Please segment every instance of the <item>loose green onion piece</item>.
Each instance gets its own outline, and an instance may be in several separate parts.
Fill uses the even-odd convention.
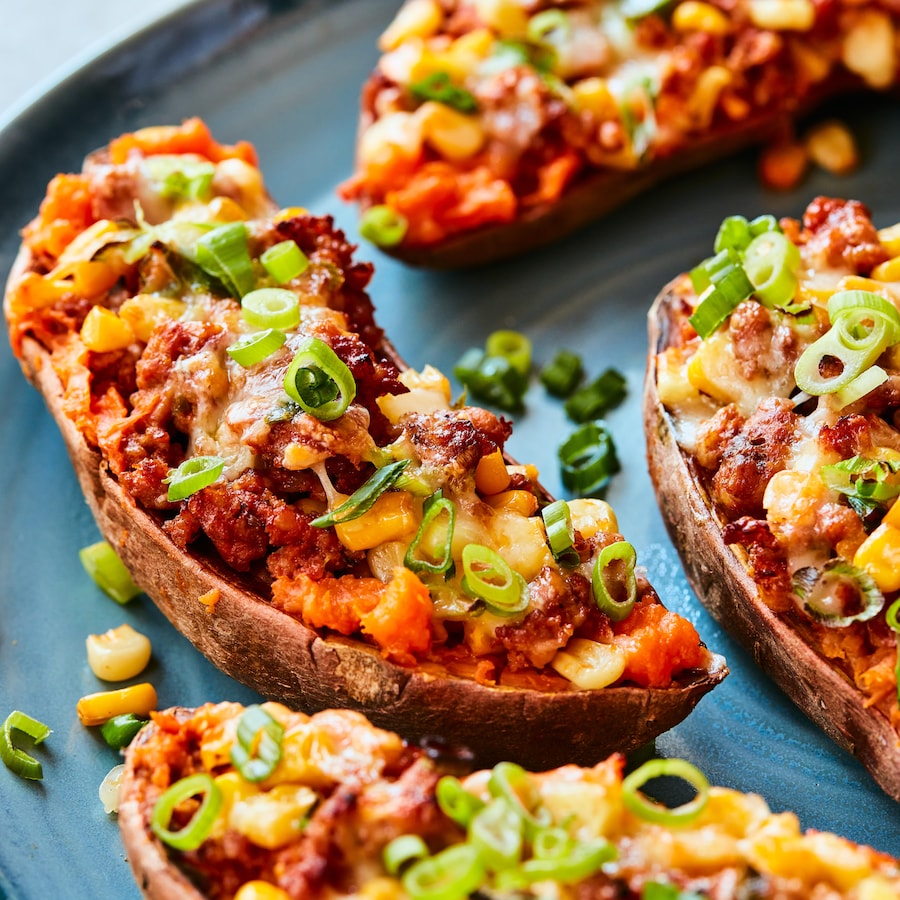
[[[531,341],[522,333],[511,330],[499,330],[490,334],[486,340],[485,349],[488,357],[504,357],[522,376],[527,377],[531,369],[532,349]]]
[[[27,735],[35,745],[42,743],[51,733],[51,729],[43,723],[18,710],[14,710],[7,717],[0,732],[0,760],[16,775],[29,780],[41,780],[43,776],[42,765],[37,759],[15,746],[12,731]]]
[[[575,846],[575,841],[563,827],[549,827],[542,829],[535,834],[532,841],[532,851],[535,858],[542,859],[556,859],[566,856]]]
[[[527,585],[521,575],[512,569],[506,561],[495,551],[483,545],[477,544],[467,544],[462,551],[463,577],[463,588],[471,595],[483,600],[491,612],[500,615],[515,615],[527,609],[529,602],[529,593]]]
[[[701,771],[687,761],[679,759],[654,759],[645,763],[625,778],[622,785],[622,798],[625,806],[633,814],[645,821],[670,826],[686,825],[698,818],[707,804],[709,793],[709,783]],[[662,776],[670,776],[680,778],[694,787],[697,793],[693,799],[682,805],[670,809],[646,798],[639,790],[649,781]]]
[[[751,242],[752,238],[748,221],[745,217],[738,215],[726,217],[721,224],[714,242],[714,253],[718,254],[725,249],[741,255]]]
[[[762,234],[769,232],[783,233],[776,216],[768,214],[757,217],[749,222],[749,227],[750,235],[754,238]]]
[[[177,199],[206,201],[210,198],[211,186],[215,171],[215,165],[211,162],[187,159],[182,155],[172,155],[162,154],[148,157],[142,162],[157,193],[164,199]]]
[[[478,348],[472,348],[465,353],[454,367],[454,375],[476,398],[510,412],[516,412],[522,409],[524,395],[527,388],[527,379],[509,360],[502,356],[490,356]]]
[[[195,246],[196,263],[208,273],[217,278],[237,297],[242,297],[255,288],[255,279],[248,247],[246,226],[241,222],[233,222],[215,228],[198,239]]]
[[[887,372],[881,366],[873,365],[844,386],[835,392],[836,408],[842,409],[864,397],[888,380]]]
[[[397,875],[409,863],[415,860],[424,858],[429,856],[429,850],[421,836],[414,834],[406,834],[393,839],[383,850],[383,861],[386,871],[391,875]]]
[[[482,860],[488,869],[497,871],[517,865],[520,861],[523,849],[524,821],[516,809],[503,797],[494,799],[472,819],[468,831],[468,840],[477,849]]]
[[[705,900],[704,896],[693,891],[682,891],[675,885],[665,882],[646,882],[642,888],[641,895],[641,900]]]
[[[694,290],[698,297],[712,284],[712,275],[737,262],[733,252],[725,248],[713,256],[708,258],[691,270],[690,277]]]
[[[409,459],[403,459],[378,469],[371,477],[344,502],[330,512],[315,519],[310,523],[316,527],[323,528],[345,523],[360,517],[370,509],[381,495],[395,483],[401,473],[409,463]]]
[[[549,545],[554,558],[560,565],[569,568],[579,565],[580,561],[580,556],[574,548],[574,533],[569,506],[565,500],[556,500],[541,510],[542,516],[545,526]]]
[[[277,328],[268,328],[264,330],[245,335],[228,347],[226,351],[232,359],[244,368],[248,368],[261,362],[269,357],[285,343],[286,339],[284,332]]]
[[[83,548],[79,552],[79,558],[84,568],[101,590],[118,603],[125,604],[141,593],[141,589],[135,584],[129,571],[110,545],[104,540]]]
[[[260,257],[260,261],[270,276],[280,284],[284,284],[299,276],[307,269],[310,263],[308,258],[293,240],[285,240],[268,248]]]
[[[599,496],[606,488],[612,475],[620,471],[620,465],[612,438],[604,423],[600,422],[588,422],[576,429],[559,448],[558,454],[561,464],[561,472],[563,483],[568,490],[581,496]]]
[[[129,745],[136,735],[148,720],[138,717],[133,714],[129,713],[114,717],[103,724],[100,729],[101,735],[108,746],[115,750],[119,750]]]
[[[592,382],[574,393],[565,403],[565,411],[569,418],[580,424],[602,417],[606,412],[620,404],[627,394],[625,376],[610,367]]]
[[[162,481],[169,485],[167,496],[168,502],[177,502],[185,499],[202,489],[214,483],[224,470],[225,462],[223,458],[215,456],[197,456],[184,461]]]
[[[357,387],[352,372],[327,343],[313,337],[307,337],[299,344],[292,361],[285,374],[284,387],[289,397],[300,405],[303,410],[321,421],[331,421],[341,416],[355,399]]]
[[[548,9],[534,15],[529,19],[526,32],[528,40],[534,43],[542,43],[556,36],[563,40],[567,40],[571,34],[572,28],[570,18],[562,9]]]
[[[900,598],[898,598],[888,608],[885,614],[886,624],[896,633],[897,651],[897,659],[895,669],[895,680],[897,687],[897,701],[900,706]]]
[[[552,820],[548,809],[540,807],[540,794],[530,774],[518,764],[503,761],[493,767],[488,783],[489,792],[493,797],[505,799],[525,822],[526,835],[530,840],[541,829],[548,827]]]
[[[828,300],[827,309],[830,321],[834,324],[841,316],[851,311],[866,310],[879,314],[886,319],[892,329],[891,343],[900,342],[900,311],[889,301],[879,295],[872,292],[860,290],[851,290],[834,293]]]
[[[157,801],[152,812],[150,827],[154,834],[167,845],[179,850],[186,851],[194,850],[200,847],[209,835],[222,804],[222,792],[208,773],[197,773],[180,780],[168,788]],[[176,831],[169,830],[174,811],[179,805],[197,795],[203,795],[203,800],[186,826]]]
[[[485,877],[485,868],[476,848],[467,843],[454,845],[431,857],[418,861],[405,872],[402,878],[403,888],[412,900],[462,900],[467,897],[481,885]]]
[[[688,320],[701,338],[705,339],[715,332],[740,303],[752,295],[753,287],[740,265],[732,263],[712,274],[710,286],[700,295],[698,305]]]
[[[574,391],[583,376],[583,364],[581,358],[576,354],[564,349],[558,352],[550,363],[541,369],[539,377],[545,388],[552,394],[559,397],[567,397]]]
[[[476,112],[478,108],[477,100],[471,92],[453,83],[450,74],[445,71],[438,71],[430,74],[419,81],[410,84],[409,88],[414,98],[420,101],[436,101],[444,104],[459,112],[467,114]]]
[[[604,864],[615,859],[617,855],[615,847],[603,838],[575,844],[566,855],[553,858],[532,858],[523,863],[519,870],[529,884],[538,881],[554,881],[565,885],[582,881],[601,869]]]
[[[900,471],[900,463],[887,460],[874,460],[858,455],[835,464],[823,466],[820,471],[820,476],[825,484],[830,489],[847,496],[882,504],[895,497],[900,496],[900,484],[897,479],[889,480]]]
[[[260,782],[269,777],[275,769],[282,755],[283,726],[259,705],[251,705],[246,708],[238,722],[237,735],[237,742],[232,745],[230,752],[231,761],[244,779],[250,782]]]
[[[363,238],[380,247],[391,247],[400,243],[405,236],[408,228],[408,221],[403,215],[386,205],[376,205],[369,208],[362,214],[359,225],[359,232]]]
[[[592,572],[592,587],[595,600],[599,609],[613,621],[621,621],[629,616],[636,602],[637,590],[635,573],[636,553],[634,547],[626,541],[618,541],[604,547],[596,558]],[[617,599],[613,596],[614,592],[621,595],[624,591],[624,599]]]
[[[463,827],[467,828],[475,814],[485,806],[482,800],[469,792],[464,788],[458,778],[451,776],[442,776],[436,786],[436,799],[441,811],[457,824]]]
[[[801,265],[800,251],[790,239],[778,232],[766,232],[753,239],[746,249],[743,262],[744,270],[754,288],[754,292],[762,304],[769,308],[783,308],[791,303],[799,283],[798,272]]]
[[[258,328],[274,328],[285,331],[295,328],[300,323],[300,308],[299,299],[294,292],[280,288],[262,288],[250,292],[242,298],[242,317],[251,325]]]
[[[414,572],[421,573],[446,574],[453,564],[452,543],[456,518],[456,508],[453,502],[438,493],[426,501],[422,521],[404,556],[404,566]],[[443,525],[435,521],[442,515],[446,517]]]
[[[826,627],[843,628],[854,622],[864,622],[876,616],[884,606],[885,599],[872,577],[864,570],[852,565],[840,557],[828,561],[820,571],[814,567],[804,567],[794,573],[792,579],[793,592],[803,601],[804,607],[811,617]],[[848,587],[858,601],[859,612],[846,614]]]

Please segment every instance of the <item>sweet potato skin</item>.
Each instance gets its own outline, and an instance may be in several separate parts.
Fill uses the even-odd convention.
[[[180,550],[161,529],[160,520],[136,505],[63,411],[61,386],[43,347],[27,336],[22,343],[21,365],[26,376],[40,391],[62,434],[85,497],[104,537],[116,549],[136,580],[176,628],[222,671],[266,696],[311,713],[326,708],[343,707],[364,712],[377,726],[396,731],[412,741],[435,738],[467,750],[478,765],[489,766],[506,758],[537,769],[573,762],[589,766],[613,752],[638,748],[681,721],[728,672],[723,658],[713,654],[709,669],[664,690],[624,686],[595,691],[543,692],[539,690],[485,685],[435,667],[405,668],[386,661],[374,646],[339,636],[322,636],[295,619],[276,610],[235,573],[215,559]],[[10,276],[13,280],[29,269],[30,256],[22,250]],[[547,737],[539,743],[531,738],[537,732]]]
[[[644,425],[649,468],[663,519],[682,560],[691,587],[712,615],[751,653],[755,661],[814,723],[824,730],[835,742],[859,759],[883,790],[900,801],[900,741],[888,720],[874,710],[863,709],[861,695],[847,679],[816,653],[761,600],[756,584],[748,573],[742,549],[728,546],[722,538],[722,524],[691,462],[679,449],[671,419],[659,399],[656,386],[656,354],[667,346],[676,295],[672,283],[659,294],[648,315],[649,352],[643,402]]]

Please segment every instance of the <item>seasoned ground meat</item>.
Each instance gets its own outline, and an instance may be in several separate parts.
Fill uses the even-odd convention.
[[[786,559],[778,541],[772,534],[766,521],[757,519],[750,516],[745,516],[726,525],[723,531],[723,538],[726,544],[738,544],[748,553],[750,566],[753,578],[759,585],[764,599],[782,609],[789,608],[785,596],[791,592],[791,582]]]
[[[810,204],[803,217],[807,247],[821,258],[821,268],[848,266],[859,274],[868,275],[876,265],[888,259],[888,254],[880,242],[867,207],[858,201],[818,197]]]

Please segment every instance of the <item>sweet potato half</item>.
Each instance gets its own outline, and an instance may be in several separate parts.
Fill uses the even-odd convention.
[[[673,662],[674,677],[667,674],[653,684],[627,680],[598,689],[579,690],[548,668],[546,676],[534,665],[509,681],[476,671],[477,659],[463,660],[469,667],[455,672],[439,658],[425,654],[426,646],[362,640],[359,621],[345,626],[341,606],[333,603],[328,627],[310,626],[301,614],[290,615],[272,603],[272,575],[227,564],[208,542],[177,541],[164,529],[180,506],[165,501],[165,486],[155,486],[150,501],[138,502],[113,470],[108,452],[104,456],[72,415],[72,377],[67,398],[59,373],[60,361],[52,358],[47,344],[59,347],[38,322],[48,322],[51,334],[61,321],[86,319],[85,312],[109,302],[107,293],[92,302],[73,296],[71,285],[63,281],[61,307],[49,306],[51,319],[43,320],[47,306],[29,307],[33,331],[22,325],[21,310],[14,311],[15,304],[30,302],[23,292],[22,284],[41,286],[48,264],[38,262],[27,245],[18,257],[9,282],[5,308],[24,373],[40,391],[63,436],[84,494],[103,534],[128,566],[137,582],[177,628],[220,669],[266,696],[310,711],[340,706],[365,711],[377,725],[397,730],[412,740],[431,738],[471,754],[483,764],[511,758],[533,766],[557,765],[567,760],[590,763],[612,752],[637,748],[683,719],[700,699],[728,673],[723,659],[702,647],[692,626],[663,610],[645,581],[639,591],[659,614],[680,622],[688,633],[690,655]],[[142,148],[136,156],[128,149],[130,136],[118,140],[128,167],[142,166],[164,135],[167,149],[188,138],[198,146],[195,124],[187,123],[179,129],[149,129],[137,136]],[[326,221],[300,216],[297,227],[318,229],[314,237],[328,262],[318,264],[318,250],[307,248],[313,258],[308,272],[333,272],[333,246],[348,247]],[[334,534],[325,534],[325,550],[349,572],[326,584],[346,584],[345,597],[353,598],[357,575],[367,563],[365,553],[343,551]],[[404,368],[389,342],[370,324],[374,350],[365,350],[359,337],[341,331],[335,341],[354,341],[350,348],[364,361],[376,351]],[[144,340],[189,343],[204,325],[190,322],[184,327],[173,320],[152,326],[158,330]],[[310,520],[308,490],[295,504],[278,503],[280,527]],[[171,443],[162,430],[138,434],[125,450],[142,455],[144,439],[156,434],[163,461],[179,451],[174,430]],[[127,337],[118,355],[97,353],[98,360],[126,361],[135,353],[144,353],[144,344]],[[92,157],[104,184],[122,184],[125,169],[107,168],[106,156]],[[521,496],[531,504],[531,513],[548,498],[520,474]],[[53,207],[44,206],[43,221],[51,221],[41,237],[71,226],[73,219],[53,219]],[[236,322],[241,308],[231,299],[202,294]],[[340,302],[353,303],[367,316],[369,300],[361,290],[352,295],[349,291]],[[310,565],[301,575],[306,586],[316,582],[304,573],[317,570],[317,550],[303,550]],[[105,415],[111,394],[107,391],[91,398],[91,409]],[[256,197],[266,216],[264,228],[277,229],[280,219],[271,217],[270,201]],[[258,193],[261,180],[244,162],[236,168]],[[369,268],[363,265],[347,269],[347,278],[368,279]],[[79,324],[66,339],[82,359]],[[409,569],[398,568],[402,575],[428,597],[427,591]],[[193,152],[210,160],[220,152],[201,143]],[[496,514],[468,488],[484,519]],[[369,591],[383,588],[373,571],[365,580]],[[448,411],[441,421],[449,428],[463,411]],[[172,463],[151,461],[147,464],[162,475]],[[528,524],[529,533],[542,535],[539,511],[536,520]],[[174,403],[164,395],[164,403],[153,406],[164,416]],[[121,395],[112,404],[112,415],[119,416],[125,401]],[[300,415],[308,428],[325,429],[310,416]],[[210,517],[243,515],[233,506]],[[234,200],[218,198],[216,206],[234,210]],[[314,282],[327,288],[337,280],[330,275]],[[430,620],[417,626],[430,639]],[[590,591],[590,581],[571,574],[580,580],[580,589]],[[500,421],[487,412],[474,410],[467,414],[489,416],[491,422]],[[547,574],[552,583],[562,585],[562,575]],[[74,389],[92,381],[89,373],[84,381],[74,380]],[[105,320],[116,320],[115,304]],[[166,156],[167,171],[172,169],[171,153]],[[339,432],[321,431],[332,440]],[[102,372],[117,371],[118,361]],[[319,497],[319,513],[325,506],[325,498]],[[279,391],[283,374],[273,382]],[[284,478],[296,478],[296,472],[285,472]],[[232,365],[221,352],[222,365]],[[471,447],[465,451],[474,466]],[[174,328],[161,337],[159,329]],[[241,504],[255,499],[248,493]],[[321,603],[332,599],[325,591]],[[300,473],[310,483],[311,473]],[[95,383],[107,376],[97,374]],[[607,541],[622,537],[610,534]],[[322,313],[334,319],[335,312]]]
[[[746,648],[755,661],[814,723],[824,730],[839,745],[859,759],[886,793],[900,800],[900,738],[888,715],[871,703],[849,675],[806,641],[789,604],[778,610],[764,600],[754,574],[762,578],[773,573],[765,571],[760,557],[753,563],[743,545],[726,542],[722,533],[728,521],[717,509],[709,493],[709,471],[703,473],[696,459],[679,445],[679,428],[658,394],[659,354],[684,341],[685,296],[691,294],[686,275],[670,283],[657,297],[649,313],[649,354],[643,402],[644,423],[649,467],[662,516],[683,563],[691,587],[712,615]]]

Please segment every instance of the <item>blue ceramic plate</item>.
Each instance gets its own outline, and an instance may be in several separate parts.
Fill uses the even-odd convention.
[[[706,770],[712,782],[762,793],[774,809],[794,809],[805,826],[839,832],[887,851],[900,852],[900,812],[857,763],[811,726],[707,615],[691,593],[663,528],[646,473],[639,404],[645,352],[645,313],[659,287],[708,253],[718,223],[726,214],[799,214],[817,192],[854,196],[872,205],[881,226],[900,220],[900,195],[895,166],[900,129],[896,108],[874,103],[841,110],[864,142],[865,164],[857,175],[839,180],[818,173],[794,193],[771,195],[759,188],[749,154],[662,187],[557,247],[479,272],[440,275],[406,269],[364,246],[361,257],[378,257],[372,292],[382,324],[411,366],[432,362],[448,372],[462,351],[499,326],[519,329],[532,337],[539,362],[563,345],[583,355],[593,374],[612,364],[628,377],[629,399],[609,417],[625,468],[608,495],[665,602],[695,622],[706,643],[727,656],[733,673],[685,722],[656,742],[660,754],[684,756]],[[103,814],[97,786],[118,759],[74,714],[78,697],[102,688],[85,664],[84,637],[127,622],[152,637],[155,658],[146,676],[157,685],[161,705],[193,705],[209,700],[253,700],[254,694],[214,670],[143,598],[122,609],[99,593],[81,569],[76,551],[98,537],[54,425],[36,392],[24,381],[4,340],[0,349],[0,498],[0,715],[18,707],[48,723],[55,731],[38,753],[44,764],[44,782],[27,783],[0,769],[0,896],[11,898],[137,898],[113,818]],[[351,170],[359,87],[375,61],[375,38],[397,6],[396,0],[209,0],[181,11],[104,54],[61,83],[7,126],[0,136],[0,167],[5,195],[0,217],[0,269],[7,271],[18,248],[18,230],[34,215],[48,181],[57,171],[77,171],[85,154],[125,130],[202,115],[222,141],[248,138],[257,145],[271,191],[278,201],[336,213],[338,223],[355,235],[355,214],[335,199],[334,188]],[[560,406],[535,388],[510,446],[514,456],[537,463],[550,490],[562,494],[554,453],[569,428]]]

